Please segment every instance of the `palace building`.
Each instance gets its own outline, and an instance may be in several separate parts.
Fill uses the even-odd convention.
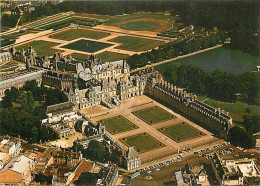
[[[79,81],[83,82],[83,87],[79,88],[77,82],[74,83],[74,87],[67,92],[68,97],[70,101],[77,105],[78,109],[93,107],[101,104],[109,108],[112,108],[121,104],[120,101],[134,96],[143,95],[144,90],[147,79],[147,74],[140,76],[130,76],[130,69],[127,63],[123,60],[121,60],[103,64],[100,64],[99,60],[93,59],[88,60],[85,65],[78,64],[79,66],[77,73]]]

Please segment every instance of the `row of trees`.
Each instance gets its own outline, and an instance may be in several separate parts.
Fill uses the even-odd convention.
[[[238,99],[244,102],[251,104],[259,105],[259,101],[260,89],[259,85],[260,79],[259,73],[249,72],[238,74],[227,73],[226,71],[217,68],[214,72],[210,72],[206,70],[203,70],[195,66],[182,65],[178,63],[173,63],[168,66],[163,75],[164,75],[165,79],[169,81],[177,86],[187,88],[189,92],[199,93],[220,101],[231,102],[236,102]]]
[[[41,126],[41,120],[47,117],[46,112],[47,105],[55,104],[66,101],[66,100],[63,96],[61,91],[53,89],[49,89],[44,87],[37,87],[35,81],[25,83],[25,87],[19,90],[13,87],[9,90],[6,90],[5,95],[1,101],[0,116],[0,135],[7,135],[19,137],[19,136],[23,139],[27,140],[30,142],[39,142],[40,140],[43,142],[50,140],[55,140],[59,136],[52,129]]]
[[[213,34],[209,36],[198,38],[187,38],[183,40],[176,42],[171,42],[162,46],[160,46],[158,50],[153,49],[153,50],[139,55],[137,54],[133,55],[127,59],[128,64],[129,64],[131,69],[133,69],[147,65],[149,63],[156,63],[165,60],[177,57],[181,55],[183,55],[198,51],[204,49],[215,46],[224,42],[227,37],[226,33],[220,32],[216,33],[218,34]]]

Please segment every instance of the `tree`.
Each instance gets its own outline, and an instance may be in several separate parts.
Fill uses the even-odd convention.
[[[99,173],[97,174],[88,172],[84,172],[79,176],[78,180],[77,180],[73,183],[76,185],[96,185],[97,180],[100,178],[101,178],[101,174]]]
[[[94,161],[95,159],[95,161],[104,162],[107,157],[108,159],[107,153],[105,148],[102,144],[95,140],[91,140],[88,145],[87,152],[86,150],[87,155],[90,159]]]
[[[248,114],[247,114],[243,116],[244,121],[243,123],[245,127],[245,129],[249,132],[253,134],[259,132],[259,128],[260,116],[251,116]]]
[[[39,184],[44,184],[44,183],[48,185],[51,185],[52,183],[52,176],[46,176],[42,173],[38,173],[40,174],[35,174],[35,176],[34,181],[39,182],[41,183]]]
[[[229,130],[228,139],[232,145],[237,146],[239,146],[246,149],[254,148],[256,144],[256,140],[255,137],[244,129],[241,128],[237,126],[235,126]]]

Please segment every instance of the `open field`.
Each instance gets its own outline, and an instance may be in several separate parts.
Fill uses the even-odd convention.
[[[140,31],[145,31],[162,32],[172,27],[173,21],[174,21],[174,17],[169,15],[161,14],[157,14],[145,12],[138,12],[140,13],[131,14],[120,16],[116,16],[112,17],[107,21],[103,24],[105,25],[119,27],[123,29],[129,30]]]
[[[135,146],[136,150],[140,153],[143,153],[157,148],[161,148],[161,147],[165,146],[165,145],[161,143],[157,140],[151,136],[147,133],[143,133],[139,134],[132,136],[120,139],[120,141],[130,147],[133,146]]]
[[[110,118],[99,121],[103,124],[101,125],[105,125],[106,129],[108,129],[108,130],[111,134],[115,134],[127,131],[134,129],[135,129],[139,128],[127,119],[121,115]]]
[[[167,127],[159,129],[158,130],[175,141],[177,142],[181,142],[186,140],[198,137],[204,135],[203,133],[191,126],[186,123],[182,122],[184,123],[177,124]]]
[[[220,108],[225,110],[225,111],[229,112],[233,120],[233,122],[238,123],[244,122],[243,121],[243,117],[246,113],[246,109],[249,108],[250,110],[250,114],[253,115],[260,115],[260,107],[255,105],[250,105],[245,103],[239,102],[233,103],[225,102],[221,102],[204,96],[199,95],[197,96],[200,101],[204,101],[204,103],[216,108],[220,107]]]
[[[151,125],[151,124],[155,124],[160,122],[172,119],[176,117],[159,107],[157,106],[153,107],[151,107],[140,110],[133,112],[134,116],[135,115],[146,122],[147,123]]]
[[[54,53],[58,51],[59,50],[57,50],[50,48],[59,44],[59,43],[50,42],[41,40],[37,41],[34,41],[21,45],[15,48],[18,50],[22,50],[24,48],[25,50],[29,48],[31,45],[37,53],[37,55],[44,55],[44,54],[48,56],[52,56]]]
[[[138,37],[126,36],[120,36],[110,40],[112,42],[118,43],[122,43],[123,44],[115,48],[126,50],[135,51],[137,52],[149,50],[157,47],[160,45],[164,44],[164,42],[163,41],[148,39]]]
[[[81,37],[93,39],[100,39],[109,36],[110,34],[106,32],[95,31],[91,30],[83,29],[69,29],[71,30],[67,30],[60,32],[59,32],[50,36],[50,38],[52,38],[64,40],[68,40],[68,41],[76,39]]]
[[[90,53],[94,53],[98,51],[108,47],[113,45],[111,44],[100,42],[90,40],[82,39],[80,40],[76,41],[66,45],[63,45],[62,48],[65,48],[73,50],[81,51]]]

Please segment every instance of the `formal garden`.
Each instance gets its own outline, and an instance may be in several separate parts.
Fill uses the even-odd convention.
[[[136,135],[127,137],[120,139],[121,142],[126,145],[130,147],[130,146],[134,146],[139,153],[143,153],[149,151],[166,146],[159,141],[147,133],[145,132],[146,133],[141,133]]]
[[[139,128],[130,121],[121,115],[118,116],[112,117],[107,119],[103,119],[99,122],[101,122],[103,126],[104,124],[106,128],[111,134],[115,134],[128,131],[131,130]]]
[[[205,135],[204,133],[195,128],[188,124],[184,122],[182,123],[177,124],[167,127],[163,127],[159,129],[158,130],[173,140],[177,142],[182,142],[191,139],[199,137]]]
[[[150,125],[158,123],[172,119],[176,118],[175,116],[169,113],[163,109],[157,106],[153,106],[155,107],[151,107],[136,111],[132,112],[133,114],[144,121]]]

